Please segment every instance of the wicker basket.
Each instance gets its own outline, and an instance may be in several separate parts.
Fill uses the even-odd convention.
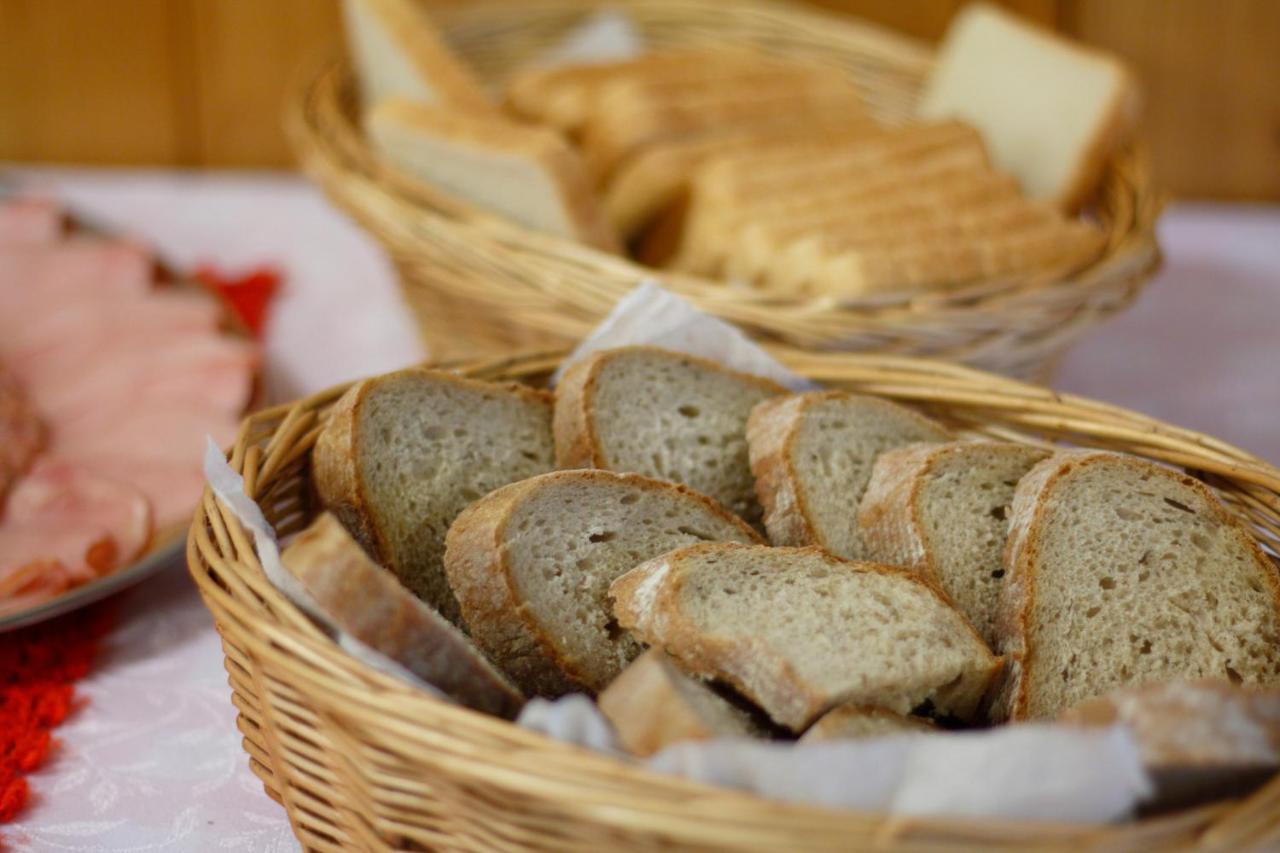
[[[709,312],[730,319],[762,342],[809,351],[879,351],[947,359],[1019,377],[1043,376],[1066,347],[1098,321],[1128,306],[1159,262],[1153,227],[1159,207],[1144,159],[1128,150],[1109,165],[1094,209],[1110,240],[1099,261],[1064,281],[1042,277],[986,283],[938,293],[851,303],[732,288],[713,280],[664,273],[558,238],[539,234],[475,211],[395,172],[376,159],[358,125],[353,84],[346,66],[334,65],[309,83],[289,113],[290,132],[303,168],[384,245],[399,270],[404,296],[435,359],[509,351],[510,347],[548,348],[568,345],[593,329],[617,300],[643,277],[655,278]],[[711,0],[631,0],[622,4],[654,45],[749,43],[775,53],[800,56],[841,67],[858,83],[873,113],[897,124],[909,116],[919,86],[930,65],[930,52],[910,40],[847,19],[785,6]],[[537,0],[533,2],[446,4],[437,14],[454,44],[488,80],[499,81],[510,69],[552,43],[582,17],[591,0]]]
[[[500,720],[438,701],[369,669],[341,651],[266,581],[243,529],[207,492],[188,537],[188,564],[221,634],[245,751],[268,793],[286,807],[298,837],[311,849],[602,850],[667,847],[732,850],[1029,848],[1044,849],[1169,849],[1196,843],[1233,851],[1280,840],[1280,777],[1246,799],[1113,827],[904,818],[791,805],[660,775],[538,735]],[[791,354],[788,366],[826,385],[870,392],[922,405],[957,428],[1017,441],[1059,440],[1132,452],[1182,466],[1216,489],[1274,555],[1280,541],[1280,471],[1214,439],[1154,421],[1134,413],[941,362],[871,355]],[[308,456],[326,411],[344,389],[339,388],[249,417],[229,458],[280,533],[297,532],[313,517]],[[557,354],[454,365],[469,376],[542,382],[557,362]]]

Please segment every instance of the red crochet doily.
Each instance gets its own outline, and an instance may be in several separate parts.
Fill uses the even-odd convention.
[[[28,803],[29,789],[25,776],[40,766],[49,755],[52,745],[51,730],[60,724],[72,709],[75,695],[73,683],[86,675],[93,661],[98,642],[111,622],[111,604],[106,602],[86,609],[0,636],[0,824],[12,821]]]

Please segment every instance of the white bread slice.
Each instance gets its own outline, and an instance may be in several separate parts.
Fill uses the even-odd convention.
[[[850,78],[833,68],[792,63],[769,62],[741,74],[711,76],[679,81],[657,81],[646,79],[621,79],[609,82],[594,105],[582,133],[583,150],[592,174],[601,181],[609,178],[620,163],[649,144],[667,139],[730,127],[769,124],[787,118],[804,121],[805,117],[828,115],[848,118],[865,115],[859,90]]]
[[[734,371],[708,360],[652,347],[634,346],[596,352],[569,368],[556,390],[554,427],[558,468],[585,467],[634,472],[679,483],[707,495],[750,522],[758,523],[761,513],[754,494],[754,484],[747,451],[746,422],[754,406],[762,400],[786,393],[786,389],[770,380]]]
[[[389,568],[409,589],[456,624],[460,612],[446,580],[442,563],[445,535],[452,522],[467,505],[498,487],[554,468],[551,395],[522,385],[479,382],[441,371],[413,368],[364,380],[351,387],[334,406],[312,452],[313,481],[322,504],[340,520],[377,562]]]
[[[623,747],[634,756],[647,757],[674,743],[726,737],[760,737],[767,734],[748,712],[727,701],[704,682],[681,672],[668,656],[656,649],[650,649],[634,660],[598,697],[598,708],[610,722]]]
[[[1108,159],[1132,131],[1137,111],[1137,89],[1129,70],[1114,57],[1064,39],[986,3],[968,5],[953,22],[941,46],[935,67],[926,84],[917,110],[921,119],[961,118],[981,130],[997,167],[1018,177],[1029,197],[1048,200],[1067,210],[1076,210],[1093,192]]]
[[[580,134],[603,90],[612,82],[623,79],[643,79],[656,83],[701,80],[759,69],[767,59],[757,52],[733,48],[682,48],[661,50],[622,60],[600,63],[525,67],[515,72],[507,82],[505,105],[510,112],[524,119],[548,125],[572,137]]]
[[[798,732],[834,706],[848,702],[876,705],[905,715],[927,701],[939,712],[972,720],[1002,666],[967,621],[930,583],[902,569],[841,560],[818,548],[795,548],[703,543],[668,553],[627,572],[610,587],[617,622],[643,641],[674,656],[687,673],[723,680],[764,710],[777,723]]]
[[[1246,689],[1226,681],[1205,679],[1188,682],[1158,682],[1120,689],[1077,705],[1059,716],[1061,722],[1084,726],[1126,725],[1135,736],[1144,765],[1155,781],[1157,808],[1181,808],[1199,802],[1243,794],[1270,778],[1280,767],[1280,690]]]
[[[885,127],[865,116],[839,117],[814,116],[802,122],[785,121],[710,131],[692,136],[661,140],[646,146],[622,163],[606,188],[604,204],[612,225],[625,237],[632,236],[687,193],[690,179],[700,166],[713,158],[750,151],[825,151],[848,146],[871,137],[888,133]]]
[[[497,107],[468,68],[448,47],[421,4],[410,0],[343,0],[348,47],[355,65],[363,104],[367,108],[388,97],[404,97],[423,104],[496,114]]]
[[[812,392],[766,401],[754,409],[746,426],[750,462],[770,541],[777,546],[817,545],[845,559],[860,559],[866,554],[857,522],[857,512],[878,455],[893,448],[919,442],[943,442],[952,438],[943,427],[915,412],[887,400],[837,391]]]
[[[938,728],[927,718],[896,713],[882,708],[852,703],[846,703],[833,708],[816,721],[799,740],[801,743],[835,740],[864,739],[899,734],[936,732]]]
[[[375,649],[466,707],[510,719],[515,717],[523,704],[523,697],[452,624],[404,588],[390,572],[374,563],[332,514],[322,513],[280,554],[283,565],[338,627],[370,648]]]
[[[1280,687],[1280,573],[1246,529],[1199,480],[1139,458],[1097,451],[1060,452],[1034,467],[1016,487],[1005,557],[1006,570],[996,631],[1011,668],[995,713],[1014,720],[1051,718],[1084,700],[1123,686],[1155,681],[1212,677],[1257,687]]]
[[[580,470],[549,473],[501,488],[476,502],[458,517],[448,532],[444,564],[473,639],[529,695],[555,696],[578,690],[596,692],[606,687],[641,650],[640,645],[613,622],[607,595],[610,582],[639,563],[677,547],[701,541],[759,542],[759,538],[746,524],[704,496],[682,487],[633,474]]]
[[[907,568],[933,580],[967,616],[990,646],[996,643],[994,627],[1004,569],[1003,552],[1008,533],[1008,514],[1016,485],[1031,467],[1049,456],[1048,451],[1011,443],[960,441],[941,444],[914,444],[884,452],[876,461],[857,516],[868,559]]]
[[[379,102],[367,117],[366,128],[375,148],[397,168],[487,211],[499,214],[531,229],[579,241],[609,251],[618,251],[618,242],[596,198],[577,152],[549,129],[515,123],[500,116],[477,115],[454,109],[426,107],[400,97]]]

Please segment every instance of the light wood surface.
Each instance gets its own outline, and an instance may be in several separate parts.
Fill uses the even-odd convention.
[[[293,162],[280,125],[281,106],[301,68],[341,49],[338,0],[0,0],[0,160],[196,166],[284,166]],[[1121,54],[1136,68],[1146,90],[1146,129],[1161,185],[1186,196],[1280,200],[1280,0],[1002,0],[1003,4],[1039,22]],[[926,39],[937,40],[963,0],[816,0],[819,5],[861,15]]]

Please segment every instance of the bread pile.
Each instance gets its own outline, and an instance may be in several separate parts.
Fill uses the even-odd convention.
[[[313,451],[314,483],[327,515],[285,551],[284,562],[344,628],[467,705],[510,717],[522,697],[592,694],[628,749],[645,756],[677,741],[724,736],[817,740],[1061,718],[1084,724],[1132,718],[1155,767],[1235,778],[1239,765],[1273,769],[1280,764],[1280,573],[1245,528],[1199,480],[1134,456],[961,439],[940,423],[888,400],[836,391],[802,393],[686,355],[643,346],[596,352],[571,367],[554,393],[416,368],[359,382],[335,405]],[[1201,734],[1182,752],[1168,748],[1170,727]]]
[[[1134,124],[1134,85],[1120,64],[1025,24],[992,7],[974,5],[958,16],[912,123],[892,128],[872,118],[853,79],[838,67],[736,47],[671,48],[620,61],[519,68],[492,97],[454,54],[414,0],[347,0],[349,38],[360,80],[368,138],[394,168],[522,225],[614,252],[626,245],[643,263],[796,295],[862,298],[1027,276],[1068,274],[1094,261],[1106,245],[1098,226],[1074,215],[1093,193],[1104,165]]]

